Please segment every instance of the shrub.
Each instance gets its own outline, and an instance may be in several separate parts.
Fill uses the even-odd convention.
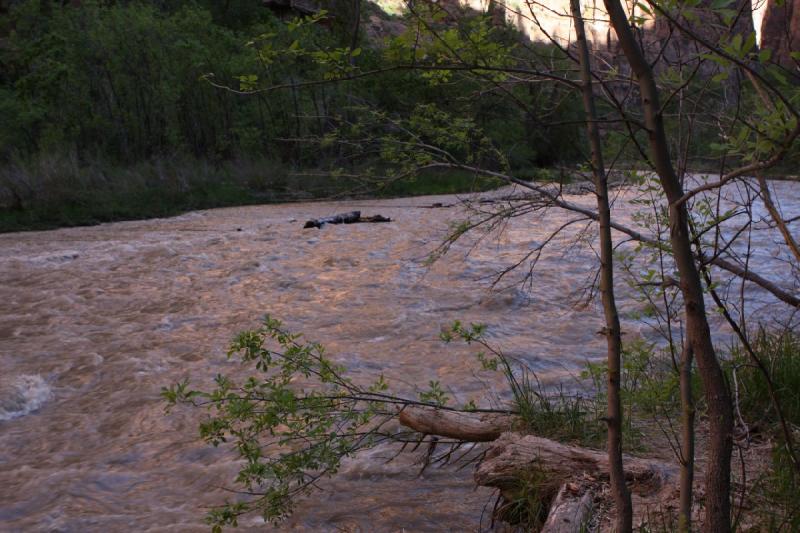
[[[780,400],[784,414],[788,422],[795,425],[800,425],[800,335],[792,331],[779,333],[772,332],[760,327],[751,338],[751,347],[760,360],[764,363],[774,383],[776,394]],[[741,345],[735,345],[731,351],[731,359],[728,366],[729,380],[738,387],[739,406],[744,416],[751,421],[777,421],[777,414],[774,409],[765,377]]]

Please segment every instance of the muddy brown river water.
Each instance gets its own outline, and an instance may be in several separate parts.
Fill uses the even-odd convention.
[[[166,414],[158,395],[161,387],[187,377],[206,385],[215,374],[240,371],[238,363],[226,360],[225,347],[235,332],[255,325],[266,312],[321,344],[358,379],[371,380],[382,372],[394,389],[407,392],[438,378],[458,404],[473,399],[484,404],[503,387],[497,379],[480,373],[468,347],[440,343],[439,330],[456,319],[487,323],[491,337],[506,351],[528,362],[546,382],[569,379],[585,361],[602,357],[605,343],[596,333],[602,324],[596,305],[578,305],[582,289],[591,278],[596,259],[590,247],[571,244],[580,225],[559,237],[537,267],[531,292],[517,286],[501,291],[489,290],[491,278],[568,219],[560,212],[514,219],[501,235],[459,245],[431,267],[425,261],[453,222],[463,218],[460,207],[426,209],[432,202],[454,203],[455,197],[257,206],[196,212],[173,218],[0,236],[0,531],[207,531],[202,519],[207,507],[224,499],[236,465],[228,450],[210,448],[196,438],[199,413],[180,408]],[[419,478],[411,457],[385,462],[393,450],[379,448],[348,461],[340,474],[304,502],[281,528],[315,531],[474,531],[487,524],[484,507],[492,502],[490,492],[473,488],[470,469],[429,469]],[[393,223],[329,226],[303,230],[303,220],[350,210],[392,217]],[[625,320],[627,335],[650,334],[646,324]],[[240,530],[270,529],[255,519],[246,519]],[[622,287],[624,315],[638,307]],[[631,208],[620,203],[619,216],[627,217]]]

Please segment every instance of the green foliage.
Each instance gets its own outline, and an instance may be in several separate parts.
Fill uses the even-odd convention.
[[[235,481],[253,498],[228,502],[207,516],[215,531],[226,525],[235,525],[240,514],[256,510],[268,521],[275,522],[287,516],[300,495],[308,493],[319,478],[335,474],[344,458],[392,436],[382,426],[396,414],[385,405],[393,399],[384,393],[388,387],[382,376],[368,387],[358,386],[343,374],[345,369],[330,360],[321,345],[303,340],[301,336],[286,331],[278,320],[266,317],[261,328],[240,333],[233,341],[228,352],[229,357],[239,356],[243,364],[255,367],[259,374],[240,381],[221,375],[217,376],[212,391],[191,390],[186,381],[162,389],[162,395],[169,404],[187,403],[208,408],[211,416],[199,426],[201,437],[214,446],[230,442],[243,462]]]
[[[83,154],[103,153],[128,161],[181,148],[196,153],[220,154],[230,148],[231,105],[208,104],[220,98],[211,87],[198,82],[199,76],[217,65],[232,69],[244,60],[234,32],[214,25],[209,12],[199,9],[182,8],[165,16],[153,7],[138,2],[108,6],[86,1],[80,9],[54,7],[51,16],[43,19],[34,0],[18,5],[11,14],[15,29],[0,57],[5,73],[4,85],[10,89],[4,105],[27,112],[19,117],[25,119],[9,125],[23,132],[18,144],[5,145],[1,156],[8,156],[10,150],[21,152],[74,149]]]
[[[74,154],[53,154],[14,159],[0,169],[0,204],[8,207],[0,210],[0,232],[53,228],[143,218],[172,216],[190,210],[330,197],[337,194],[364,195],[363,183],[345,176],[334,179],[324,173],[316,174],[293,170],[278,160],[267,158],[239,158],[214,164],[205,160],[188,156],[156,157],[133,164],[123,164],[98,159],[82,164]],[[440,194],[487,190],[501,186],[499,180],[481,177],[464,171],[442,169],[428,171],[412,179],[381,182],[365,192],[371,196],[388,197]]]
[[[209,409],[210,417],[201,424],[201,437],[214,446],[229,445],[243,461],[235,482],[250,496],[233,500],[209,512],[208,519],[215,531],[237,523],[242,514],[256,511],[272,523],[287,517],[299,497],[308,493],[319,478],[336,474],[343,458],[387,440],[407,442],[407,434],[386,428],[397,413],[395,405],[445,406],[449,399],[444,385],[435,379],[413,400],[393,395],[382,375],[369,386],[360,386],[347,377],[344,369],[326,356],[324,348],[284,329],[280,322],[267,316],[261,328],[237,335],[228,352],[259,373],[241,380],[219,375],[210,391],[191,389],[187,380],[164,389],[161,393],[170,405],[185,403]],[[475,357],[484,371],[501,371],[509,387],[508,409],[523,420],[517,430],[584,446],[601,447],[605,437],[603,417],[606,371],[603,364],[589,364],[582,377],[592,384],[591,395],[586,398],[567,393],[564,389],[546,390],[531,369],[490,346],[485,325],[455,323],[440,333],[443,342],[461,341],[480,348]],[[679,411],[679,388],[675,361],[649,343],[638,339],[625,343],[621,386],[625,416],[626,448],[638,447],[638,422],[644,418],[669,419]],[[497,513],[504,519],[533,526],[542,522],[556,488],[535,468],[521,472],[517,484]],[[782,392],[786,395],[791,418],[797,389],[784,390],[795,376],[797,338],[791,334],[776,338],[765,335],[756,342],[761,355],[770,363]],[[786,524],[796,520],[796,478],[782,447],[778,447],[764,490],[783,513],[770,518]],[[732,358],[744,404],[765,413],[769,406],[736,354]],[[648,527],[656,527],[665,517],[649,516]],[[472,400],[462,410],[480,410]]]
[[[800,531],[800,478],[785,446],[778,444],[773,448],[771,468],[759,486],[768,502],[769,511],[760,515],[765,531]]]
[[[440,407],[444,406],[448,403],[449,399],[438,380],[431,380],[429,383],[429,389],[419,393],[419,401]]]
[[[755,497],[765,499],[767,505],[756,510],[759,520],[767,531],[796,531],[800,526],[800,477],[787,449],[785,438],[778,425],[779,419],[770,396],[768,385],[764,376],[743,346],[738,344],[733,347],[725,368],[728,380],[733,390],[738,412],[744,417],[746,423],[751,424],[774,440],[770,469],[755,485]],[[757,357],[763,362],[771,376],[782,411],[790,428],[797,428],[800,424],[800,337],[792,330],[777,332],[760,327],[750,336],[750,344]]]
[[[477,192],[495,189],[505,184],[503,180],[474,174],[476,173],[453,169],[429,169],[418,172],[408,179],[396,180],[391,180],[379,183],[376,191],[376,195],[390,197],[424,195],[430,195],[451,194],[463,192]]]
[[[0,124],[0,162],[14,155],[28,157],[38,153],[76,152],[83,161],[99,158],[128,163],[155,156],[188,154],[214,162],[244,156],[256,156],[296,162],[310,155],[297,145],[276,143],[277,138],[299,137],[326,126],[317,118],[306,120],[302,116],[318,116],[320,109],[337,108],[344,91],[332,86],[326,91],[280,91],[243,98],[214,84],[249,91],[263,85],[287,84],[322,77],[324,69],[310,59],[282,52],[300,44],[315,49],[320,64],[341,52],[335,35],[316,24],[325,14],[284,24],[257,2],[240,0],[227,3],[182,1],[155,3],[86,1],[78,7],[53,3],[45,11],[38,0],[25,0],[13,5],[7,20],[12,29],[0,52],[0,110],[13,119]],[[358,54],[347,49],[348,58]]]
[[[475,66],[473,73],[495,82],[505,81],[509,76],[502,68],[514,66],[513,54],[516,49],[515,43],[504,38],[504,29],[494,26],[489,16],[463,16],[455,23],[450,21],[445,10],[434,4],[422,4],[417,11],[404,33],[389,41],[385,54],[387,60],[394,63],[407,64],[415,63],[429,67],[422,72],[422,79],[436,86],[450,82],[454,79],[454,72],[449,67],[456,65]]]
[[[364,176],[360,190],[388,194],[455,192],[492,187],[499,183],[416,168],[430,161],[431,149],[413,150],[409,140],[443,150],[461,162],[529,176],[535,167],[575,158],[579,123],[547,128],[529,109],[555,114],[566,122],[581,115],[577,97],[558,87],[516,84],[497,90],[506,77],[501,69],[548,53],[564,69],[570,65],[551,47],[518,48],[518,35],[478,14],[465,12],[454,26],[441,12],[427,14],[440,36],[423,29],[423,36],[414,36],[413,27],[385,43],[350,39],[354,21],[342,14],[353,6],[344,0],[333,19],[323,11],[313,16],[281,21],[257,2],[168,1],[155,3],[85,1],[78,7],[34,0],[15,2],[1,24],[8,34],[0,51],[0,111],[6,119],[0,123],[0,163],[6,177],[25,166],[25,180],[38,185],[27,187],[7,178],[0,185],[0,208],[5,227],[30,227],[56,223],[79,223],[178,212],[182,209],[253,201],[264,192],[229,187],[225,179],[204,187],[209,199],[182,201],[168,189],[156,190],[150,179],[142,197],[138,179],[128,185],[118,182],[145,161],[188,159],[225,167],[243,160],[257,160],[327,174],[331,190],[343,192],[354,183],[348,176]],[[93,181],[76,201],[71,176],[54,182],[55,172],[29,176],[45,162],[65,157],[74,163],[60,174],[91,174],[99,167],[113,167],[108,184]],[[145,208],[147,195],[169,199],[156,211]],[[410,50],[416,50],[419,69],[406,68]],[[472,71],[450,69],[460,60],[475,63]],[[99,214],[96,203],[118,205]],[[319,85],[354,75],[356,80]]]
[[[530,109],[537,107],[555,107],[550,112],[564,116],[578,114],[580,107],[576,97],[562,91],[512,86],[501,91],[485,91],[506,80],[508,74],[504,69],[517,66],[521,58],[515,56],[517,37],[509,34],[507,29],[492,24],[488,16],[465,12],[453,22],[438,5],[425,4],[415,7],[414,15],[409,15],[404,33],[387,40],[384,47],[331,47],[298,34],[287,47],[279,33],[266,33],[250,43],[266,63],[290,66],[305,76],[314,73],[322,80],[357,78],[348,82],[349,96],[357,94],[363,104],[338,108],[330,118],[334,127],[314,137],[323,151],[346,147],[365,153],[362,141],[378,122],[392,131],[402,124],[412,134],[420,134],[430,147],[450,152],[454,143],[460,148],[449,155],[460,157],[467,134],[480,130],[497,154],[483,163],[494,169],[509,162],[513,170],[526,169],[537,162],[557,160],[567,154],[575,155],[573,141],[579,129],[577,125],[547,129],[531,123],[531,116],[508,104],[504,93],[510,92],[517,103]],[[299,28],[319,24],[320,17],[289,23],[288,32],[294,36]],[[256,78],[247,75],[244,87],[254,93],[269,88],[269,82],[255,84]],[[385,161],[397,166],[392,150],[383,154]],[[478,162],[476,158],[467,158],[465,162]],[[531,54],[547,52],[536,49]]]
[[[163,388],[161,394],[169,408],[182,404],[206,409],[209,415],[200,425],[200,435],[209,445],[230,447],[242,461],[234,482],[241,488],[241,496],[210,511],[206,517],[214,532],[236,524],[244,513],[259,512],[265,520],[275,523],[288,516],[299,498],[312,490],[319,479],[336,474],[344,458],[383,442],[422,442],[411,431],[394,429],[390,423],[398,414],[398,407],[412,405],[449,409],[446,388],[441,382],[432,379],[425,390],[418,391],[418,400],[393,395],[383,374],[367,386],[359,385],[346,375],[346,370],[328,357],[323,347],[285,329],[279,320],[266,316],[261,327],[237,334],[227,352],[257,373],[241,379],[219,374],[210,390],[191,388],[188,379]],[[485,339],[486,327],[476,324],[466,327],[457,322],[441,333],[444,341],[459,340],[486,348],[476,356],[485,371],[503,371],[510,388],[509,412],[518,414],[523,421],[520,430],[551,438],[595,446],[602,442],[603,426],[591,401],[569,396],[562,389],[556,394],[546,393],[532,372],[491,347]],[[547,503],[556,489],[534,469],[520,476],[518,497],[502,512],[514,519],[536,523],[546,516]],[[461,411],[486,411],[470,401]]]
[[[255,370],[256,374],[245,378],[217,375],[210,390],[192,389],[187,380],[163,388],[161,394],[169,408],[182,404],[208,409],[209,415],[200,425],[200,435],[210,445],[231,447],[242,461],[235,481],[243,496],[212,510],[206,517],[215,532],[226,526],[235,526],[244,513],[259,512],[266,521],[276,523],[288,516],[301,496],[309,493],[321,478],[336,474],[344,458],[384,442],[421,443],[425,438],[389,424],[398,416],[398,408],[409,405],[456,410],[445,406],[450,401],[441,382],[432,379],[426,389],[418,392],[418,400],[393,395],[383,374],[366,386],[360,385],[346,376],[346,370],[328,357],[323,347],[285,329],[279,320],[266,316],[260,328],[239,333],[229,346],[228,357],[241,359],[242,364]],[[479,325],[469,331],[463,330],[464,338],[479,340],[483,330]],[[462,411],[480,410],[471,400]]]
[[[660,425],[669,425],[668,421],[677,417],[680,411],[680,386],[677,362],[673,360],[668,350],[659,350],[656,345],[639,338],[635,338],[623,343],[620,391],[623,410],[623,441],[627,448],[632,449],[642,448],[645,434],[645,421],[654,420]],[[596,391],[598,402],[604,404],[606,396],[607,364],[603,363],[588,363],[581,376],[592,383],[592,390]],[[699,397],[700,381],[697,372],[692,373],[692,385],[695,399]]]
[[[478,324],[472,324],[468,327],[456,321],[452,326],[442,332],[441,337],[445,342],[460,340],[469,344],[476,344],[484,349],[475,354],[483,370],[502,372],[506,380],[511,398],[510,404],[513,412],[519,415],[522,422],[518,430],[555,440],[593,447],[601,446],[605,438],[605,426],[601,419],[601,406],[595,399],[594,394],[587,398],[569,393],[562,387],[548,391],[539,380],[535,373],[521,361],[513,360],[502,352],[492,347],[485,337],[486,326]]]
[[[512,488],[505,490],[509,497],[496,511],[496,518],[515,525],[522,526],[529,531],[540,531],[550,510],[550,505],[559,488],[558,481],[554,479],[535,464],[532,464],[529,468],[519,474],[515,480]]]
[[[759,328],[750,340],[753,350],[767,368],[775,386],[775,391],[781,403],[783,412],[790,424],[800,425],[800,336],[790,330],[779,334]],[[731,351],[731,357],[727,367],[730,382],[735,384],[739,391],[739,406],[746,419],[753,421],[765,421],[776,422],[778,419],[771,400],[766,380],[761,372],[742,346],[736,344]]]

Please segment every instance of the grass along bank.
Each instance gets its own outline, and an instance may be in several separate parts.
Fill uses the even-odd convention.
[[[503,185],[500,180],[481,177],[462,171],[431,171],[403,181],[366,180],[291,168],[269,159],[242,159],[217,163],[186,157],[152,159],[128,166],[97,161],[82,163],[74,155],[53,155],[9,163],[0,169],[0,232],[53,229],[58,227],[88,225],[115,221],[174,216],[191,210],[267,203],[362,197],[392,197],[460,193],[489,190]]]

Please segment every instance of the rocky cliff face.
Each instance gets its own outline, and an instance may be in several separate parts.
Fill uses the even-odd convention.
[[[797,62],[792,59],[790,55],[791,51],[800,51],[800,0],[768,0],[766,6],[761,27],[762,47],[771,49],[773,52],[772,59],[781,65],[791,68],[797,68]]]
[[[507,21],[534,41],[544,41],[553,40],[567,46],[574,38],[574,31],[570,14],[570,0],[548,0],[539,2],[527,0],[500,0],[493,3],[504,7]],[[587,34],[592,42],[606,44],[609,38],[613,38],[613,32],[609,26],[602,0],[581,0],[582,10],[584,15]],[[464,4],[475,10],[486,10],[489,6],[490,0],[464,0]],[[634,7],[634,2],[625,1],[629,10],[641,15],[641,10]],[[645,24],[649,27],[653,24]]]
[[[711,8],[712,0],[704,0],[693,12],[694,17],[688,19],[670,20],[662,16],[657,17],[651,31],[644,30],[643,40],[651,56],[663,58],[663,63],[670,65],[692,64],[698,62],[707,49],[681,29],[685,29],[709,43],[716,44],[738,33],[747,39],[755,30],[751,0],[738,0],[727,8],[738,14],[731,23],[723,19],[719,12]],[[718,69],[716,64],[706,61],[701,67],[701,71],[708,74]]]
[[[570,14],[569,0],[543,0],[539,1],[523,0],[439,0],[440,4],[458,3],[476,11],[487,12],[494,7],[504,11],[506,20],[534,41],[555,41],[565,45],[573,41],[574,33]],[[674,41],[672,53],[676,56],[689,54],[689,39],[681,36],[666,20],[650,17],[632,0],[624,0],[624,4],[630,14],[647,19],[642,27],[643,43],[647,46],[663,46],[668,39]],[[603,5],[603,0],[581,0],[588,38],[599,48],[613,49],[616,38],[610,26]],[[686,23],[703,36],[716,42],[720,36],[731,32],[719,16],[710,9],[713,0],[705,0],[696,11],[699,19]],[[738,0],[731,8],[740,13],[733,26],[733,32],[747,35],[754,30],[751,0]],[[403,8],[403,0],[375,0],[379,6],[390,13],[400,13]],[[800,0],[784,0],[788,4],[794,3],[800,6]],[[768,0],[773,4],[777,0]]]

